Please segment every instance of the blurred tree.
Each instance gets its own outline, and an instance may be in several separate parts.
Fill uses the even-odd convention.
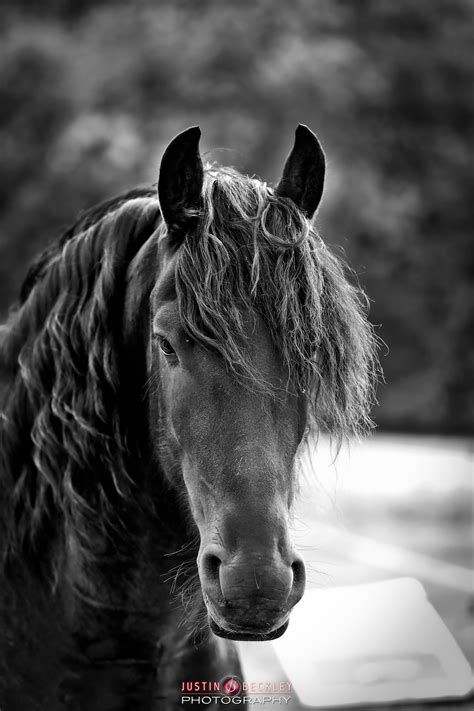
[[[343,247],[373,301],[370,315],[391,350],[383,362],[388,384],[380,389],[380,407],[374,416],[383,427],[453,432],[471,432],[474,419],[473,325],[474,253],[471,240],[474,206],[468,193],[474,112],[472,51],[474,7],[470,0],[400,0],[318,0],[261,0],[257,3],[246,0],[172,0],[127,2],[48,0],[40,3],[6,0],[0,60],[0,134],[3,156],[0,165],[0,306],[3,312],[16,293],[29,259],[83,208],[128,186],[154,180],[162,149],[173,134],[195,122],[203,127],[204,148],[214,148],[210,157],[276,181],[297,123],[307,123],[319,133],[328,154],[328,189],[317,221],[327,241]]]

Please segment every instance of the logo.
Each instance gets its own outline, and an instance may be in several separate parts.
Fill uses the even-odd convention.
[[[287,681],[257,681],[243,680],[234,675],[227,675],[219,681],[207,679],[181,681],[180,687],[182,708],[186,708],[190,705],[198,706],[223,705],[232,707],[237,706],[259,706],[265,705],[282,706],[288,706],[291,700],[291,683]]]
[[[242,684],[240,680],[235,676],[230,676],[228,677],[224,677],[220,683],[220,688],[226,696],[233,697],[240,693],[242,689]]]

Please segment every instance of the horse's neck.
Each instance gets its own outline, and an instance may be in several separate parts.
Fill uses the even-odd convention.
[[[179,645],[186,637],[186,629],[180,626],[184,613],[176,602],[171,605],[172,569],[179,567],[183,561],[182,553],[168,556],[161,551],[164,541],[157,526],[154,532],[136,544],[137,558],[129,564],[125,561],[110,570],[105,562],[88,568],[94,583],[83,580],[80,588],[72,589],[71,572],[67,572],[67,565],[74,567],[75,561],[65,561],[62,576],[54,590],[47,582],[40,584],[26,571],[20,587],[18,579],[13,581],[1,612],[0,626],[5,637],[16,641],[13,653],[0,642],[0,678],[18,681],[16,688],[20,689],[16,707],[29,708],[30,698],[45,708],[55,711],[66,706],[98,710],[106,707],[116,711],[123,709],[121,698],[134,699],[134,709],[152,709],[160,689]],[[168,534],[165,541],[170,554],[179,549],[180,543],[174,539],[175,550],[171,549],[171,539]],[[164,666],[159,666],[163,655],[166,660]],[[156,708],[164,708],[157,703]]]

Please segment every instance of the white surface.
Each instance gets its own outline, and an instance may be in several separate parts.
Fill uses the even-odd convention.
[[[309,590],[294,610],[288,631],[271,645],[302,703],[309,706],[337,706],[466,696],[472,689],[472,672],[459,647],[427,599],[420,583],[408,577],[380,582],[322,590]]]
[[[346,493],[359,499],[373,498],[386,499],[392,502],[409,497],[415,494],[431,496],[446,496],[461,489],[474,502],[474,440],[441,437],[375,434],[365,440],[343,445],[337,456],[328,438],[322,435],[314,446],[303,455],[302,466],[310,484],[314,485],[316,476],[319,488],[324,490],[329,498]]]

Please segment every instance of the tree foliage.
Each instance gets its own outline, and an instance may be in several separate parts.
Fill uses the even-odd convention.
[[[3,311],[15,296],[29,259],[83,208],[134,184],[155,180],[161,152],[171,136],[187,126],[198,122],[211,158],[276,182],[298,122],[308,123],[319,135],[327,152],[329,167],[326,195],[317,220],[327,242],[343,248],[372,300],[371,317],[389,350],[382,358],[387,384],[379,390],[380,407],[374,417],[383,427],[467,433],[474,420],[472,333],[474,325],[474,253],[471,240],[474,205],[468,192],[474,115],[472,50],[474,7],[470,0],[358,0],[293,0],[263,0],[127,2],[10,0],[4,4],[4,26],[0,52],[0,136],[3,155],[0,166],[0,305]]]

